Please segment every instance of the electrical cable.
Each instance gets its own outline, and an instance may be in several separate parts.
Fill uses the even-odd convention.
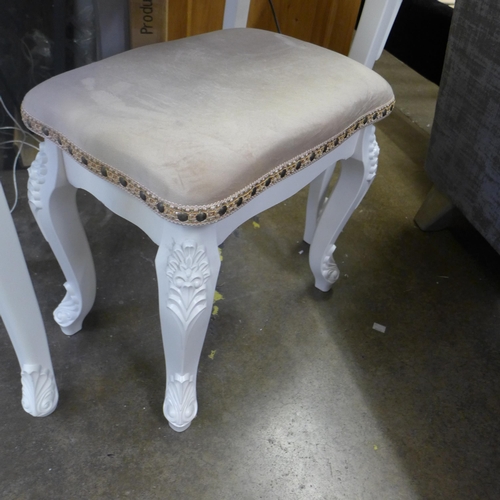
[[[281,34],[281,30],[276,13],[273,2],[273,0],[268,0],[272,13],[277,30],[277,32]]]
[[[10,126],[0,127],[0,133],[4,130],[11,130],[21,132],[23,139],[13,139],[0,142],[0,149],[8,149],[4,147],[9,144],[12,145],[17,144],[19,147],[12,166],[13,181],[15,197],[14,202],[10,210],[11,214],[13,212],[17,205],[19,197],[17,182],[17,166],[19,158],[21,155],[24,147],[27,146],[39,150],[39,148],[26,140],[28,136],[38,142],[40,141],[35,135],[25,130],[14,117],[7,108],[1,96],[0,97],[0,103],[5,112],[11,119],[15,126]]]
[[[31,133],[24,130],[23,128],[10,112],[6,106],[0,94],[0,103],[7,114],[11,119],[16,126],[18,130],[22,133],[25,138],[27,134],[28,135],[30,136],[38,142],[39,140],[35,135]]]
[[[39,147],[32,144],[23,140],[20,140],[16,139],[14,140],[10,140],[1,142],[0,145],[1,146],[5,145],[6,144],[20,144],[24,147],[25,146],[31,147],[34,149],[39,150]],[[11,149],[9,148],[1,148],[4,149]]]
[[[15,196],[13,205],[10,209],[10,213],[13,213],[17,205],[19,196],[18,195],[17,176],[16,178],[17,168],[17,162],[21,153],[23,148],[23,143],[18,150],[18,151],[15,158],[13,166],[13,183]]]

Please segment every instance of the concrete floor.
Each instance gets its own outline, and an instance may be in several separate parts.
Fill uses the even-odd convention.
[[[217,289],[223,296],[209,329],[199,369],[199,415],[184,434],[172,432],[162,414],[165,375],[158,314],[154,266],[155,247],[139,229],[111,214],[89,195],[82,193],[78,200],[95,259],[98,279],[97,301],[81,332],[68,339],[55,325],[50,314],[64,294],[62,274],[28,211],[25,192],[14,217],[46,324],[60,395],[59,407],[51,416],[37,420],[22,411],[18,364],[5,330],[0,323],[0,499],[24,499],[320,499],[337,500],[500,499],[499,457],[500,315],[500,258],[466,223],[440,233],[423,233],[411,222],[430,186],[423,169],[429,135],[428,114],[412,120],[411,105],[420,112],[422,91],[432,115],[432,102],[426,90],[408,88],[391,58],[381,69],[408,98],[377,130],[381,151],[377,180],[339,238],[336,256],[342,275],[329,294],[315,290],[302,237],[305,191],[238,229],[223,245],[223,264]],[[13,197],[9,171],[0,175],[8,196]],[[371,329],[374,322],[387,326],[385,334]],[[20,172],[20,186],[25,187],[26,172]]]

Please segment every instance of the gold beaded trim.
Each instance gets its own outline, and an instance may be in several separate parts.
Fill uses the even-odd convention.
[[[117,169],[99,160],[76,146],[64,136],[30,116],[25,110],[21,109],[22,119],[26,126],[35,133],[52,141],[69,154],[81,165],[98,176],[124,189],[129,193],[139,199],[160,216],[175,223],[186,225],[201,225],[215,222],[233,213],[266,189],[292,174],[302,170],[326,154],[330,152],[359,130],[384,118],[392,112],[395,104],[393,99],[389,104],[383,106],[363,116],[340,133],[328,140],[292,159],[278,166],[249,185],[223,200],[207,205],[196,206],[175,204],[161,198]]]

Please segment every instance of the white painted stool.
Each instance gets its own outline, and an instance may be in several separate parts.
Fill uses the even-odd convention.
[[[37,301],[13,221],[11,217],[2,187],[0,183],[0,232],[1,236],[0,249],[0,314],[12,342],[21,367],[21,376],[23,396],[22,405],[25,411],[34,416],[41,417],[46,416],[53,412],[57,405],[58,399],[58,393],[53,371],[45,330]]]
[[[29,197],[32,210],[65,275],[67,294],[53,315],[68,336],[78,331],[94,302],[96,287],[93,261],[75,203],[76,188],[84,188],[117,214],[141,227],[159,247],[156,260],[161,324],[167,369],[167,380],[164,413],[174,431],[185,431],[197,413],[196,382],[198,363],[209,319],[220,265],[218,247],[241,223],[289,197],[311,183],[304,240],[310,243],[310,263],[318,289],[328,291],[339,274],[332,255],[337,237],[370,185],[376,173],[378,151],[373,124],[388,115],[395,105],[391,87],[370,69],[382,48],[401,0],[367,0],[350,58],[292,38],[265,31],[242,28],[227,29],[180,40],[138,48],[52,78],[27,93],[21,111],[26,126],[46,140],[30,173]],[[245,26],[250,0],[226,1],[224,27]],[[340,180],[326,203],[326,189],[336,161],[343,160]]]

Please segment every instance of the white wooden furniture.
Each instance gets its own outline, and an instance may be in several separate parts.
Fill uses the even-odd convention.
[[[58,400],[58,393],[44,327],[32,284],[17,235],[13,221],[11,217],[2,186],[0,185],[0,314],[12,342],[21,367],[21,377],[23,393],[22,402],[24,410],[34,416],[42,417],[51,414],[56,407]]]
[[[384,80],[368,69],[379,55],[401,0],[368,0],[351,53],[352,59],[282,35],[244,28],[224,30],[126,52],[53,78],[30,91],[23,102],[23,120],[30,129],[47,139],[36,163],[30,168],[29,201],[39,225],[65,273],[67,294],[53,315],[68,336],[78,332],[95,299],[96,288],[93,261],[75,204],[76,188],[86,189],[117,214],[141,227],[159,247],[156,260],[161,324],[167,369],[167,380],[164,413],[174,431],[185,431],[197,413],[196,380],[198,363],[210,315],[220,263],[218,247],[241,223],[291,196],[311,183],[304,240],[310,243],[310,264],[318,289],[328,291],[339,274],[332,256],[337,236],[367,190],[376,173],[378,151],[373,124],[393,111],[393,92]],[[250,0],[226,2],[224,27],[245,26]],[[336,161],[343,160],[341,179],[326,203],[326,188]]]

